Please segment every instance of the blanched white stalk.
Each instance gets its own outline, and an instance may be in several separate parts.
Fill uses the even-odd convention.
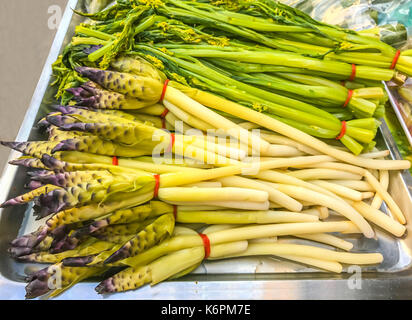
[[[216,143],[210,139],[207,139],[207,136],[193,135],[176,135],[175,139],[177,140],[179,139],[185,143],[190,144],[199,148],[207,151],[211,153],[215,153],[224,157],[230,158],[238,160],[243,160],[247,155],[245,151],[222,144]]]
[[[310,155],[320,155],[321,153],[305,145],[293,140],[283,136],[264,131],[261,130],[261,134],[262,138],[263,138],[270,143],[275,144],[279,144],[294,147],[298,150]]]
[[[281,191],[297,199],[302,200],[313,202],[319,205],[327,207],[341,214],[356,224],[362,232],[367,238],[372,238],[374,235],[374,231],[364,218],[354,209],[347,203],[343,200],[325,195],[302,187],[286,185],[279,184],[275,187]]]
[[[249,244],[249,245],[246,251],[236,256],[270,255],[292,255],[312,258],[329,261],[335,261],[347,264],[359,265],[362,264],[377,264],[383,262],[383,256],[379,253],[358,253],[340,252],[313,246],[293,244],[274,243],[270,244],[263,243],[259,244]]]
[[[178,202],[187,201],[191,202],[195,201],[200,202],[205,202],[211,199],[215,202],[224,201],[246,201],[264,202],[268,200],[268,192],[253,189],[237,188],[232,187],[216,188],[196,188],[174,187],[169,188],[159,188],[158,193],[159,199],[163,201],[169,201]]]
[[[382,151],[375,151],[367,153],[361,154],[359,156],[364,158],[371,159],[376,159],[383,158],[389,155],[390,153],[390,151],[388,150],[384,150]]]
[[[166,129],[173,131],[173,130],[178,133],[186,134],[189,131],[194,130],[196,130],[184,122],[180,122],[180,119],[175,116],[172,112],[170,112],[165,116],[166,124]],[[177,123],[181,124],[178,127]]]
[[[363,176],[367,170],[363,168],[348,164],[344,163],[334,162],[325,162],[323,163],[319,163],[315,165],[311,164],[300,166],[303,168],[315,168],[319,169],[319,168],[338,171],[342,171],[354,174],[359,176]]]
[[[300,238],[314,241],[327,244],[344,250],[349,251],[353,248],[353,244],[349,242],[335,236],[328,234],[322,233],[318,233],[320,234],[310,234],[296,235],[296,237]]]
[[[341,185],[332,183],[327,181],[319,180],[312,180],[308,182],[315,184],[332,192],[339,196],[345,197],[355,201],[361,201],[363,198],[363,194],[359,192],[345,187]]]
[[[186,205],[178,207],[178,211],[209,211],[220,210],[224,210],[224,208],[223,207],[213,206],[209,206],[203,205],[205,206],[193,206]]]
[[[329,182],[336,184],[355,190],[363,192],[367,192],[374,191],[374,190],[369,183],[365,181],[351,180],[330,180]]]
[[[304,170],[299,170],[291,172],[285,173],[291,176],[304,180],[325,179],[335,179],[346,180],[344,179],[353,180],[361,180],[363,176],[359,175],[342,171],[327,169],[302,169]]]
[[[368,199],[374,197],[375,193],[371,192],[363,192],[362,194],[362,198],[363,200]]]
[[[256,180],[246,178],[238,176],[232,176],[217,179],[226,187],[251,188],[264,191],[268,193],[270,201],[276,203],[289,210],[297,212],[302,210],[302,204],[287,195]]]
[[[192,169],[192,171],[178,172],[163,174],[160,180],[160,187],[169,187],[187,184],[208,180],[212,180],[223,177],[241,174],[249,174],[256,171],[256,164],[244,163],[238,165],[234,165],[213,169],[204,170],[198,169]],[[296,157],[284,159],[282,158],[265,161],[258,164],[258,169],[262,171],[290,166],[299,165],[329,161],[330,157],[321,155],[319,156],[314,156]]]
[[[278,237],[274,236],[275,237],[269,237],[254,239],[247,241],[252,244],[253,243],[274,243],[278,241]]]
[[[268,170],[266,171],[262,171],[253,177],[259,178],[262,183],[269,182],[286,184],[300,186],[322,193],[329,195],[334,194],[327,190],[318,186],[297,178],[281,172],[273,170]],[[274,187],[267,183],[265,183],[272,187]]]
[[[239,123],[238,124],[238,125],[247,130],[257,129],[261,127],[260,126],[254,123],[250,122],[241,122]],[[266,138],[265,140],[267,141]]]
[[[278,257],[293,261],[295,261],[306,265],[313,266],[317,268],[336,273],[341,273],[343,268],[341,264],[337,262],[333,261],[329,261],[317,259],[309,257],[305,257],[293,255],[277,255]]]
[[[407,222],[406,221],[405,217],[400,209],[393,199],[372,174],[367,171],[366,170],[365,175],[365,176],[367,180],[376,191],[382,198],[388,206],[391,212],[401,224],[405,224]]]
[[[237,241],[229,243],[219,244],[210,246],[210,254],[208,258],[209,259],[219,259],[223,257],[243,252],[247,249],[248,245],[249,244],[247,240],[242,240],[244,241]]]
[[[341,221],[337,222],[316,222],[294,223],[260,225],[247,226],[236,228],[232,230],[227,230],[211,233],[209,236],[211,243],[219,243],[253,239],[265,237],[288,235],[306,234],[315,233],[333,232],[354,231],[356,230],[353,223],[349,221]]]
[[[203,121],[196,117],[195,117],[188,113],[177,107],[173,104],[166,100],[164,100],[163,103],[167,109],[171,112],[178,118],[182,121],[195,128],[205,132],[210,129],[214,129],[217,127],[210,125],[210,124]]]
[[[207,201],[203,202],[187,201],[183,202],[175,201],[165,201],[168,203],[173,205],[184,206],[204,206],[202,205],[209,206],[214,206],[222,208],[227,208],[243,210],[258,211],[265,211],[269,209],[269,201],[262,202],[244,201]]]
[[[183,110],[207,122],[213,127],[224,129],[233,132],[230,135],[253,148],[258,146],[260,150],[264,151],[269,147],[269,143],[268,143],[259,137],[249,133],[249,132],[231,121],[213,111],[180,91],[169,85],[164,101],[168,101]]]
[[[177,216],[177,222],[184,223],[196,223],[219,224],[260,224],[283,223],[306,222],[315,222],[319,220],[318,217],[312,215],[292,212],[284,211],[243,211],[218,210],[214,211],[194,211],[190,212],[186,211],[178,211]]]
[[[353,202],[351,203],[354,208],[368,220],[376,225],[398,237],[400,237],[406,232],[406,227],[393,219],[381,211],[365,203],[365,202],[360,201],[358,202]]]
[[[203,163],[209,164],[213,164],[217,166],[230,165],[235,165],[239,163],[237,161],[220,155],[203,147],[204,143],[202,142],[198,144],[196,143],[190,144],[183,141],[187,139],[181,139],[177,135],[172,149],[175,154],[179,155],[185,158],[189,158],[197,160]]]
[[[380,170],[380,184],[382,185],[383,189],[387,191],[389,184],[389,172],[386,170]],[[371,204],[372,207],[378,209],[381,207],[383,200],[380,194],[376,194]]]
[[[270,144],[267,150],[261,152],[260,155],[264,157],[284,157],[301,156],[306,154],[293,147],[280,145]]]
[[[242,226],[243,225],[229,224],[213,224],[215,225],[210,225],[205,228],[202,232],[204,234],[208,235],[215,232],[226,230],[231,230]]]
[[[372,187],[382,198],[386,203],[394,216],[403,224],[405,224],[406,220],[402,212],[398,206],[393,199],[385,189],[379,182],[368,170],[351,165],[347,164],[332,162],[328,162],[326,163],[321,163],[317,165],[318,167],[335,169],[340,170],[346,171],[354,174],[358,174],[364,176],[368,182]],[[378,161],[386,161],[384,160],[375,160]]]
[[[320,219],[322,219],[323,220],[328,218],[329,216],[329,209],[327,207],[323,206],[316,206],[317,210],[319,211],[319,215]]]
[[[218,181],[203,181],[205,182],[201,182],[185,185],[181,187],[190,187],[207,188],[221,188],[222,186],[222,184]]]

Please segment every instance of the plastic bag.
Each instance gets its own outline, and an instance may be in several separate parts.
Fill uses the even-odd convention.
[[[328,23],[355,30],[361,30],[374,28],[379,26],[381,40],[395,47],[404,49],[407,46],[412,45],[412,37],[407,44],[408,34],[412,36],[412,1],[408,0],[399,0],[395,1],[391,0],[281,0],[281,2],[297,8],[305,12],[315,19]]]

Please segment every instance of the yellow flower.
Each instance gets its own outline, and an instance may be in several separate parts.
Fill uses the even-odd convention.
[[[152,63],[155,67],[159,69],[164,70],[164,66],[161,60],[157,59],[157,58],[150,55],[145,55],[145,58],[151,62],[152,62]]]

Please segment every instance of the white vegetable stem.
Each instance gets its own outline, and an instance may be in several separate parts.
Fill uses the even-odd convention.
[[[343,200],[325,195],[308,189],[296,186],[284,185],[279,184],[275,187],[281,191],[297,199],[302,200],[313,202],[319,205],[327,207],[341,214],[356,224],[362,232],[367,238],[372,238],[374,235],[374,231],[365,219],[353,208],[347,203]]]
[[[160,181],[160,187],[171,187],[203,181],[207,180],[211,180],[223,177],[241,174],[245,174],[256,171],[256,164],[243,163],[238,165],[234,165],[213,169],[193,169],[191,171],[168,173],[162,175]],[[258,170],[263,171],[271,169],[299,165],[310,164],[329,161],[330,157],[321,155],[319,156],[314,156],[296,157],[284,159],[282,158],[265,161],[258,164]]]
[[[194,206],[214,206],[222,208],[227,208],[243,210],[264,211],[269,209],[269,201],[262,202],[246,201],[209,201],[211,200],[203,202],[199,201],[200,202],[190,201],[167,201],[167,203],[183,207],[187,205],[191,207]]]
[[[215,202],[222,201],[247,201],[264,202],[268,200],[268,192],[251,189],[227,187],[221,188],[195,188],[191,187],[187,188],[183,187],[172,187],[170,188],[159,188],[158,195],[160,200],[165,201],[174,201],[178,202],[187,201],[191,202],[196,201],[201,202],[205,202],[211,199]]]
[[[337,262],[333,261],[328,261],[309,257],[305,257],[287,254],[288,255],[277,255],[278,257],[293,261],[295,261],[306,265],[313,266],[317,268],[336,273],[341,273],[343,268],[341,264]]]
[[[386,170],[381,170],[380,173],[380,183],[385,191],[387,191],[389,184],[389,172]],[[376,194],[373,200],[371,205],[373,208],[378,209],[381,207],[383,200],[380,194]]]
[[[312,258],[329,261],[335,261],[343,263],[356,265],[359,264],[377,264],[383,262],[383,256],[379,253],[358,253],[340,252],[317,247],[304,245],[293,244],[273,243],[269,244],[265,243],[259,244],[250,244],[245,252],[244,252],[235,256],[267,255],[292,255]]]
[[[193,116],[177,107],[173,104],[166,100],[163,100],[163,103],[167,109],[171,112],[178,118],[182,121],[195,128],[205,132],[209,129],[215,129],[216,127],[209,124],[203,121],[198,118]]]
[[[318,221],[318,217],[312,215],[292,212],[284,211],[233,211],[229,210],[203,211],[178,211],[176,221],[180,223],[196,223],[219,224],[254,224],[283,223],[306,222],[314,222]]]
[[[258,148],[263,151],[269,147],[269,143],[259,137],[254,135],[231,121],[211,110],[200,103],[192,99],[177,89],[169,86],[166,92],[165,99],[166,100],[185,111],[209,123],[212,127],[219,128],[234,132],[231,135],[252,148]]]
[[[335,179],[346,180],[344,179],[351,180],[361,180],[363,176],[347,172],[329,169],[324,169],[318,168],[320,169],[306,169],[294,171],[286,174],[303,180],[324,179]]]
[[[310,234],[296,235],[296,237],[300,238],[314,241],[327,244],[344,250],[349,251],[353,248],[353,244],[349,242],[335,236],[328,234],[321,233],[317,234]]]
[[[289,210],[297,212],[302,210],[303,207],[302,204],[287,195],[256,180],[246,178],[237,176],[231,176],[217,179],[226,187],[251,188],[264,191],[268,193],[270,201],[276,203]]]
[[[357,202],[352,202],[352,206],[369,221],[377,225],[383,229],[389,232],[398,237],[400,237],[406,232],[406,227],[393,219],[379,210],[361,201]]]

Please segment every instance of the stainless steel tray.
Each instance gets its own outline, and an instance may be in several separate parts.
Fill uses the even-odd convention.
[[[370,251],[379,252],[384,255],[384,262],[378,266],[372,266],[362,269],[360,286],[353,286],[353,273],[347,272],[338,275],[319,271],[288,261],[267,257],[239,258],[222,261],[206,261],[194,273],[176,281],[168,281],[152,287],[147,286],[134,291],[106,296],[99,296],[94,290],[98,280],[80,283],[61,295],[56,299],[218,299],[383,299],[412,298],[412,241],[412,236],[409,231],[403,239],[396,239],[378,228],[376,239],[366,239],[362,237],[344,237],[354,244],[353,252],[365,252]],[[32,218],[31,207],[27,205],[13,208],[0,209],[0,299],[23,299],[25,294],[23,278],[27,273],[45,267],[38,264],[24,264],[16,262],[8,256],[7,249],[10,241],[19,236],[34,230],[36,225]],[[80,22],[81,18],[73,15],[71,8],[82,8],[84,0],[70,0],[67,7],[32,101],[18,135],[17,141],[34,140],[41,138],[33,126],[48,110],[53,100],[54,90],[50,88],[51,66],[64,46],[70,39],[73,34],[74,26]],[[412,219],[412,178],[408,171],[391,173],[390,192],[405,214],[408,222]],[[24,192],[23,188],[26,178],[26,169],[8,165],[0,181],[0,202]],[[377,147],[391,150],[391,157],[398,160],[401,156],[384,122],[377,137]],[[18,157],[19,153],[11,152],[10,159]],[[285,240],[305,243],[305,240],[292,240]]]
[[[395,84],[391,82],[389,83],[384,83],[385,88],[388,94],[389,100],[395,113],[398,120],[408,140],[410,145],[412,146],[412,137],[411,130],[405,122],[404,113],[402,110],[403,109],[401,105],[403,103],[407,103],[406,101],[402,99],[398,92],[396,84]]]

